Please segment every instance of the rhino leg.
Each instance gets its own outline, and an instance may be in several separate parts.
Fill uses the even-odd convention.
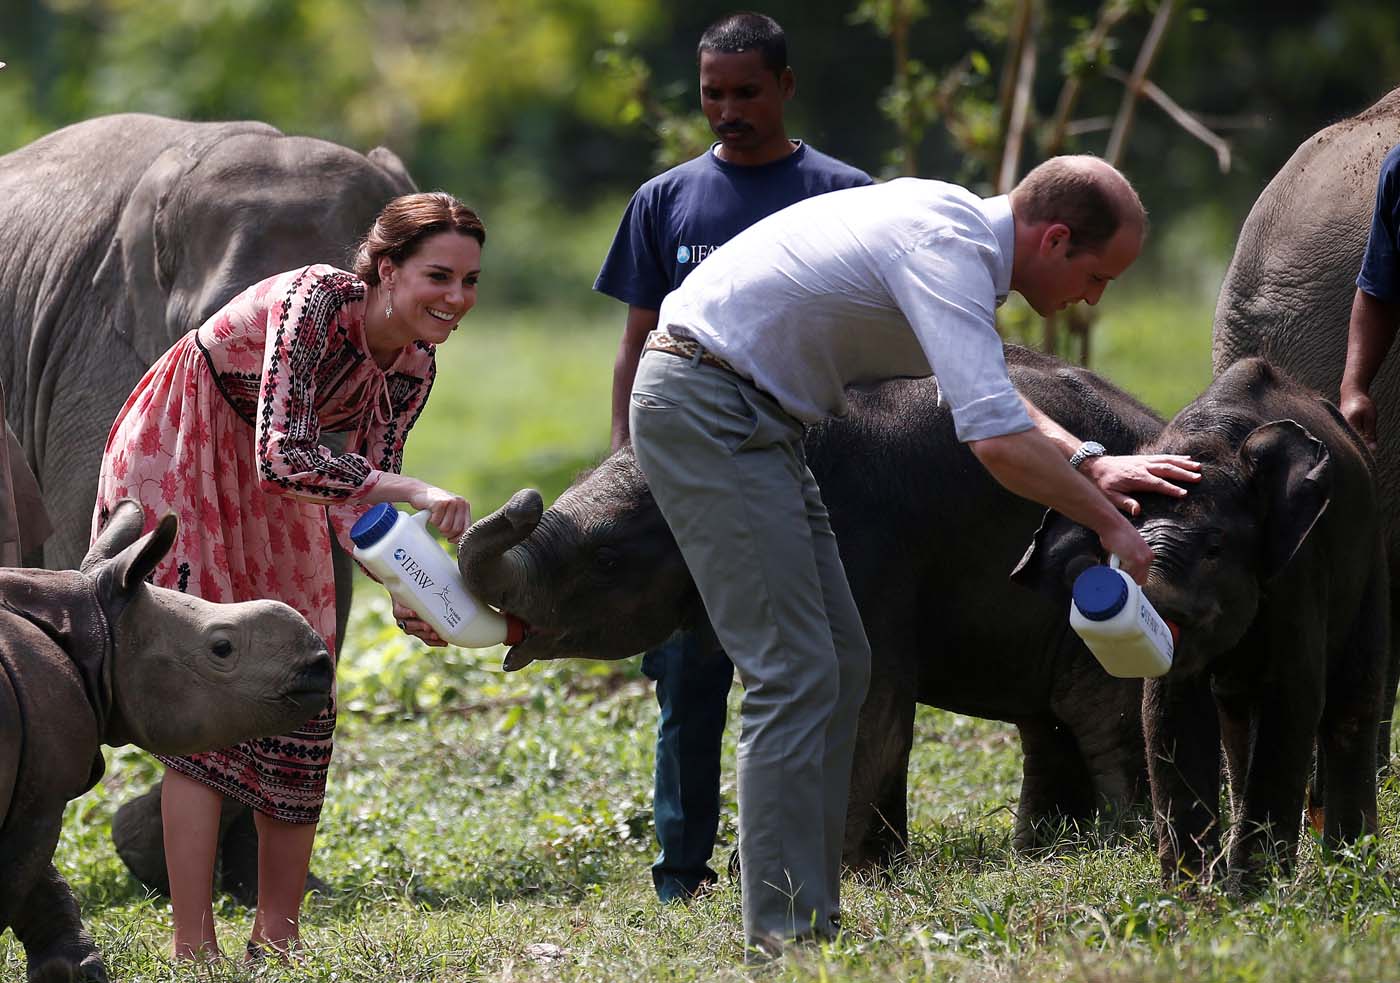
[[[77,980],[86,983],[107,983],[108,979],[101,957],[91,936],[82,926],[76,902],[66,882],[50,862],[30,891],[26,901],[15,914],[11,926],[18,940],[24,945],[27,957],[29,983],[70,983]]]
[[[842,859],[846,866],[856,869],[886,866],[907,853],[907,776],[915,713],[914,689],[889,676],[872,675],[872,682],[860,715],[852,773]]]
[[[1020,852],[1050,847],[1067,825],[1092,819],[1095,799],[1092,781],[1075,739],[1068,727],[1049,716],[1016,721],[1023,750],[1023,777],[1012,845]]]

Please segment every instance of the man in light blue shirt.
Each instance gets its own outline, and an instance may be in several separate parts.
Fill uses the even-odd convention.
[[[791,940],[833,934],[838,924],[840,860],[856,721],[868,679],[870,654],[821,497],[802,454],[803,424],[845,412],[844,387],[896,377],[936,376],[960,437],[1000,483],[1093,529],[1139,583],[1145,581],[1152,551],[1119,509],[1136,511],[1135,492],[1186,494],[1174,481],[1197,481],[1199,465],[1180,456],[1105,457],[1101,446],[1075,438],[1018,396],[1008,378],[993,311],[1011,289],[1043,315],[1080,300],[1092,303],[1137,258],[1146,229],[1145,212],[1126,178],[1097,158],[1069,157],[1050,160],[1027,175],[1010,196],[982,199],[954,185],[910,179],[829,193],[795,204],[749,227],[707,258],[663,304],[632,387],[630,417],[633,446],[652,493],[684,556],[718,637],[744,680],[738,787],[744,926],[749,946],[772,953]]]

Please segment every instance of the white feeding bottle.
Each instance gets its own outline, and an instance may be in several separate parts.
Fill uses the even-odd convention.
[[[1079,574],[1073,586],[1069,623],[1108,673],[1117,677],[1149,678],[1164,675],[1171,668],[1175,641],[1174,631],[1156,611],[1133,579],[1119,568],[1119,559],[1112,555],[1109,566],[1096,565]]]
[[[367,510],[352,527],[353,557],[377,577],[396,600],[414,610],[443,639],[457,646],[479,648],[504,643],[514,645],[523,639],[524,623],[511,615],[504,615],[467,593],[455,564],[426,529],[430,513],[424,510],[408,516],[384,502]]]

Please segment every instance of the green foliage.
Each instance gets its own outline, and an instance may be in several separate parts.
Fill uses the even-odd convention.
[[[621,304],[601,297],[587,307],[504,311],[492,308],[487,285],[492,272],[488,257],[483,278],[482,305],[464,320],[460,329],[439,351],[438,374],[428,405],[407,442],[404,471],[464,495],[472,503],[474,517],[485,516],[525,485],[539,489],[549,503],[578,472],[597,463],[608,451],[612,366],[626,311]],[[588,297],[579,287],[580,302]]]

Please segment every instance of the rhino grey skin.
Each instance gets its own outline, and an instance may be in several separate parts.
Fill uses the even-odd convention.
[[[954,435],[951,417],[932,380],[898,381],[850,392],[850,416],[810,428],[804,447],[819,483],[873,650],[871,684],[859,725],[844,855],[856,867],[888,862],[907,848],[906,780],[916,701],[1017,724],[1026,759],[1015,836],[1018,847],[1030,846],[1065,819],[1088,819],[1099,805],[1119,813],[1141,794],[1144,776],[1139,682],[1109,678],[1068,627],[1066,609],[1009,583],[1008,576],[1040,522],[1043,509],[1000,488]],[[629,448],[624,448],[574,484],[546,513],[537,492],[526,490],[470,529],[459,551],[459,564],[469,588],[532,625],[532,634],[510,651],[505,667],[518,668],[535,659],[628,657],[665,639],[678,625],[709,629],[699,597]],[[1017,387],[1065,426],[1121,452],[1156,434],[1162,422],[1136,401],[1091,373],[1010,345],[1007,360]]]
[[[1388,662],[1389,587],[1368,453],[1334,406],[1260,359],[1246,359],[1226,370],[1206,392],[1174,418],[1144,452],[1188,454],[1203,464],[1202,481],[1183,499],[1147,496],[1136,523],[1155,553],[1145,592],[1160,614],[1181,629],[1170,672],[1145,684],[1143,710],[1159,856],[1164,878],[1210,878],[1219,845],[1223,741],[1233,817],[1227,858],[1233,886],[1255,881],[1269,858],[1291,869],[1315,743],[1325,776],[1323,834],[1332,845],[1376,829],[1376,747]],[[1093,557],[1092,533],[1052,515],[1016,576],[1064,599],[1074,573]]]
[[[1216,305],[1213,338],[1213,364],[1216,375],[1244,357],[1261,355],[1305,385],[1336,401],[1345,360],[1349,317],[1374,205],[1379,166],[1389,149],[1400,142],[1400,91],[1398,87],[1359,115],[1323,129],[1304,142],[1258,197],[1242,229]],[[1400,638],[1400,476],[1400,359],[1393,355],[1384,362],[1371,388],[1378,414],[1379,449],[1374,463],[1389,570],[1392,645]],[[1391,710],[1400,673],[1400,651],[1392,651],[1380,740],[1382,766],[1389,760]]]
[[[323,641],[294,609],[272,600],[218,605],[143,582],[174,542],[178,520],[168,514],[150,534],[140,536],[144,516],[139,504],[121,502],[79,572],[7,570],[0,614],[0,907],[0,930],[10,926],[28,954],[29,980],[106,980],[106,973],[91,937],[83,930],[71,891],[52,863],[66,802],[91,788],[102,774],[101,744],[134,744],[156,753],[185,754],[286,732],[316,714],[328,701],[333,667]],[[21,593],[42,603],[16,604]]]

